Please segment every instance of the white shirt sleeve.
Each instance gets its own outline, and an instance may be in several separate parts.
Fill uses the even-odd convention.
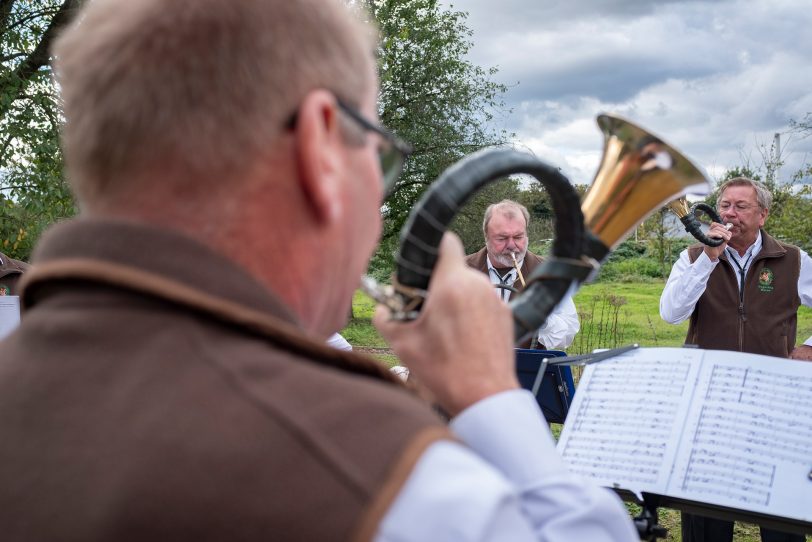
[[[343,336],[338,333],[334,333],[326,341],[328,345],[334,348],[341,350],[351,351],[352,349],[351,345]]]
[[[663,320],[676,325],[690,317],[699,299],[704,292],[711,273],[720,261],[713,262],[703,251],[691,265],[687,250],[684,250],[677,261],[673,266],[660,300],[660,314]]]
[[[801,250],[800,255],[801,261],[798,288],[798,293],[801,304],[808,307],[812,307],[812,259],[805,251]],[[812,346],[812,337],[810,337],[803,343],[806,345]]]
[[[514,390],[492,396],[470,407],[451,422],[451,429],[467,446],[451,442],[437,442],[425,451],[382,521],[375,540],[379,542],[404,542],[432,540],[465,541],[525,541],[544,540],[635,541],[639,540],[629,514],[615,494],[568,472],[557,453],[552,437],[532,395],[524,390]]]
[[[538,332],[538,341],[548,349],[557,349],[564,350],[571,345],[575,336],[580,328],[579,320],[576,308],[573,300],[569,292],[559,303],[540,328]]]

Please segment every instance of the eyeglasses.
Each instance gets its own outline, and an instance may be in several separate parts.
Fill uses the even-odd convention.
[[[395,183],[402,172],[407,158],[413,151],[411,146],[383,127],[374,124],[361,115],[359,111],[336,96],[336,101],[341,112],[358,124],[363,130],[374,132],[380,136],[380,143],[378,147],[378,153],[382,175],[384,193],[384,197],[388,196],[394,187]],[[298,116],[298,111],[295,111],[285,124],[285,129],[292,130],[296,127]]]
[[[733,207],[737,213],[745,212],[749,210],[755,206],[751,205],[741,204],[732,205],[728,202],[723,202],[718,205],[718,209],[721,211],[728,211]]]
[[[396,181],[402,172],[407,158],[413,152],[412,147],[386,129],[370,122],[355,109],[337,97],[337,103],[340,110],[359,125],[364,130],[373,132],[379,135],[381,140],[378,148],[378,152],[384,187],[384,196],[388,195],[393,188]]]

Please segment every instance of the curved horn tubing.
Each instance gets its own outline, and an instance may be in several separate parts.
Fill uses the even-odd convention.
[[[584,221],[579,196],[567,178],[555,168],[530,155],[509,149],[486,149],[464,158],[445,171],[423,196],[412,211],[401,233],[399,250],[396,259],[396,283],[409,288],[427,289],[438,255],[438,247],[446,230],[463,205],[479,190],[488,184],[514,174],[529,174],[538,180],[547,190],[556,216],[552,258],[580,259],[585,241]],[[547,317],[567,292],[574,278],[559,276],[532,283],[521,297],[510,304],[514,317],[515,340],[519,343],[544,323]]]
[[[716,247],[721,245],[725,241],[722,239],[709,237],[702,231],[700,222],[696,217],[696,211],[704,211],[713,221],[721,224],[722,220],[714,208],[704,203],[697,203],[692,206],[690,213],[681,219],[686,231],[696,238],[700,242],[711,247]]]

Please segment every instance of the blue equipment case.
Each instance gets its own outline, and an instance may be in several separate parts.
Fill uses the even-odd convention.
[[[558,367],[548,365],[545,370],[537,389],[536,399],[546,420],[550,423],[564,423],[570,405],[575,392],[575,388],[571,370],[569,366]],[[518,378],[522,388],[532,391],[537,380],[543,358],[560,357],[566,356],[566,352],[551,350],[516,349],[516,369]]]

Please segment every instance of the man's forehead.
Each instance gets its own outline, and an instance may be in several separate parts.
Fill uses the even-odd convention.
[[[740,185],[735,185],[726,188],[722,193],[719,200],[749,200],[753,201],[757,200],[756,191],[752,186]]]
[[[512,232],[516,230],[522,232],[525,230],[526,226],[524,218],[521,214],[511,213],[513,214],[499,213],[494,213],[488,225],[488,230],[495,234],[505,232]]]

